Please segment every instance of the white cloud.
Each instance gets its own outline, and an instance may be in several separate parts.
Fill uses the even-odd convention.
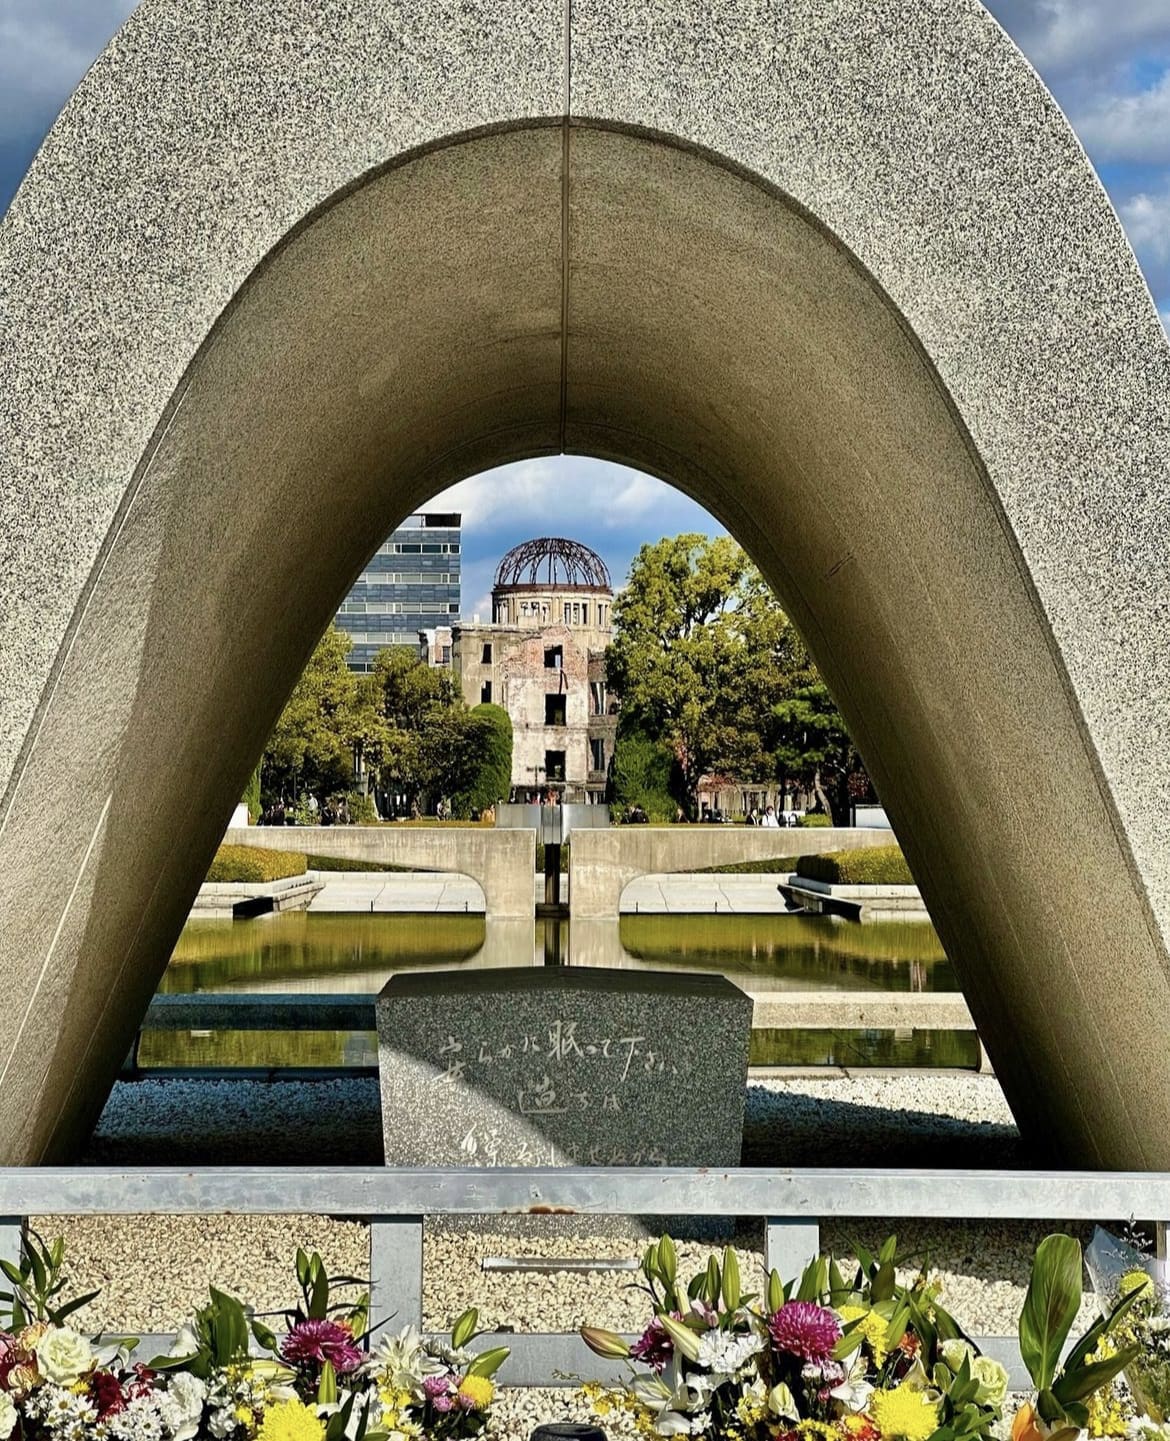
[[[1098,97],[1074,119],[1076,128],[1087,149],[1098,163],[1125,161],[1159,165],[1170,163],[1170,71],[1166,71],[1149,87],[1133,93]]]
[[[575,456],[558,456],[517,463],[490,470],[461,482],[427,504],[429,508],[462,511],[465,528],[492,531],[508,529],[519,539],[545,534],[574,534],[582,528],[620,530],[654,516],[655,527],[662,523],[664,534],[678,517],[689,521],[697,507],[679,491],[645,474],[617,464]]]
[[[1156,292],[1162,292],[1170,286],[1170,179],[1159,192],[1140,192],[1120,204],[1120,214],[1152,289]]]
[[[2,0],[0,7],[0,141],[24,139],[43,133],[107,42],[136,6],[136,0]]]
[[[1130,62],[1136,53],[1170,49],[1170,14],[1163,0],[1080,0],[985,0],[989,8],[1038,68],[1056,81],[1088,69]]]

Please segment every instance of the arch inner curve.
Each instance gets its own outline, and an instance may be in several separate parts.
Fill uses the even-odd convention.
[[[23,1099],[2,1108],[0,1154],[62,1155],[94,1117],[246,777],[314,642],[374,547],[404,517],[461,477],[517,459],[566,450],[620,461],[668,479],[707,506],[745,546],[796,620],[836,695],[896,824],[1004,1085],[1022,1120],[1084,1161],[1158,1160],[1123,1069],[1078,1064],[1069,1036],[1108,1051],[1113,1021],[1084,1005],[1091,957],[1122,946],[1134,959],[1135,1004],[1155,1003],[1164,985],[1160,956],[1036,597],[979,456],[910,328],[844,247],[795,206],[741,173],[661,137],[597,126],[536,124],[469,137],[414,157],[340,196],[273,254],[236,298],[190,369],[125,508],[28,757],[0,851],[0,862],[37,847],[39,807],[75,803],[86,812],[48,864],[77,879],[66,915],[33,915],[23,936],[1,942],[4,966],[38,966],[16,1036],[30,1063]],[[1154,1098],[1163,1137],[1170,1132],[1170,1096]],[[75,968],[44,965],[54,953],[84,958]],[[79,732],[98,737],[96,752],[74,744]]]

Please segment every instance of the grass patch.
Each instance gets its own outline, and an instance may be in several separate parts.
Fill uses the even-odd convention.
[[[700,868],[688,873],[699,874],[789,874],[796,870],[798,857],[791,857],[768,858],[729,863]]]
[[[380,825],[396,828],[467,828],[478,829],[483,827],[494,828],[494,821],[449,819],[440,820],[434,817],[421,817],[417,819],[400,819],[381,821]]]
[[[403,864],[311,854],[306,857],[308,869],[323,872],[344,872],[361,873],[414,872],[425,868]]]
[[[800,856],[796,869],[798,876],[829,884],[844,885],[913,885],[915,881],[900,848],[896,845]]]
[[[239,883],[258,884],[306,874],[307,856],[300,852],[273,850],[241,845],[220,845],[206,878],[208,883]]]

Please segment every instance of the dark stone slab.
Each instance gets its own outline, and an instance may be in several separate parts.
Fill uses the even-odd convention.
[[[735,1165],[740,1163],[752,1001],[722,976],[590,969],[525,968],[399,974],[392,978],[377,1000],[377,1012],[385,1158],[389,1165]]]

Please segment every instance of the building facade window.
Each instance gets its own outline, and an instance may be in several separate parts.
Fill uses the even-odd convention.
[[[377,550],[339,610],[334,623],[351,637],[352,644],[347,661],[352,670],[369,671],[380,650],[387,646],[407,643],[417,647],[418,631],[449,627],[460,611],[461,585],[460,561],[461,517],[456,513],[420,513],[409,517]]]
[[[488,704],[492,702],[492,683],[488,681],[481,686],[480,701],[483,704]]]
[[[567,724],[567,697],[562,693],[554,693],[545,695],[545,726],[563,726]]]

